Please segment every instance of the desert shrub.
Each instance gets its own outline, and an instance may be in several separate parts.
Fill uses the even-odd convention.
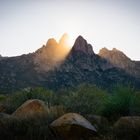
[[[113,89],[113,93],[109,96],[108,97],[105,101],[105,105],[102,111],[102,114],[107,117],[114,120],[116,117],[116,119],[120,117],[121,116],[134,115],[132,114],[131,113],[134,108],[134,105],[132,108],[132,103],[133,105],[135,101],[133,100],[136,100],[135,96],[135,92],[133,88],[121,86],[118,86]]]
[[[85,115],[86,114],[93,114],[102,115],[109,118],[116,118],[116,119],[121,116],[130,115],[140,115],[140,95],[139,91],[135,92],[134,88],[129,87],[119,86],[115,87],[110,94],[108,92],[93,85],[87,85],[83,84],[76,87],[73,89],[65,90],[61,90],[54,93],[51,91],[40,87],[32,89],[26,89],[15,93],[11,95],[2,101],[3,104],[7,110],[7,113],[11,113],[15,111],[18,107],[26,101],[30,99],[39,99],[44,101],[48,107],[61,105],[65,107],[68,111],[75,112]]]
[[[6,98],[6,96],[4,95],[0,95],[0,102],[4,101]]]
[[[99,114],[101,109],[102,109],[104,101],[107,95],[105,91],[100,89],[95,86],[87,85],[81,85],[79,86],[73,91],[69,94],[62,97],[62,99],[61,104],[62,102],[64,106],[68,109],[73,112],[76,112],[82,114]]]
[[[49,116],[53,118],[58,117],[56,116],[60,116],[66,113],[66,111],[65,107],[61,105],[61,107],[59,104],[58,106],[54,106],[48,107],[48,113],[47,111],[48,116]]]
[[[132,99],[130,103],[130,115],[135,116],[140,116],[140,91],[135,91],[137,92],[133,93]]]

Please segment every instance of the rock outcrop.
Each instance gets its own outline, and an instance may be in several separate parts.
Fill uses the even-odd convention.
[[[70,113],[66,114],[56,120],[52,122],[50,126],[56,135],[57,135],[61,138],[65,140],[72,140],[89,139],[89,137],[92,137],[96,135],[97,133],[97,131],[93,125],[83,117],[80,115],[76,113]]]
[[[129,58],[122,52],[118,50],[115,48],[111,49],[113,50],[109,50],[106,48],[102,48],[99,53],[99,57],[100,56],[108,61],[114,66],[120,68],[124,70],[128,73],[138,78],[140,78],[140,66],[139,66],[137,61],[133,61]]]
[[[108,118],[102,117],[104,116],[92,115],[86,115],[87,120],[91,122],[91,124],[93,124],[100,134],[106,134],[109,130],[109,123],[107,119]]]
[[[68,40],[69,42],[69,36],[66,32],[65,34],[63,34],[59,41],[59,45],[65,47],[63,46],[69,47]]]
[[[139,140],[140,138],[140,117],[138,116],[132,116],[134,117],[129,116],[127,117],[122,117],[115,123],[114,128],[114,134],[117,139],[122,140]]]
[[[76,40],[72,49],[72,51],[75,51],[84,53],[89,55],[93,55],[94,53],[91,45],[87,43],[87,41],[81,36],[79,36]]]
[[[42,115],[47,113],[47,109],[44,102],[40,100],[36,99],[32,99],[34,100],[28,100],[18,108],[17,109],[12,115],[12,116],[22,118],[33,117]]]

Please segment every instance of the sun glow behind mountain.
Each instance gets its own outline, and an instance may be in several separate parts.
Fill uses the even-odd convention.
[[[59,43],[63,45],[63,46],[66,45],[64,46],[70,48],[68,49],[72,48],[73,45],[75,40],[73,40],[75,39],[70,36],[69,35],[68,33],[64,33],[60,40],[59,39]]]
[[[81,25],[80,27],[79,22],[80,22],[82,21],[78,21],[78,20],[74,18],[74,15],[73,17],[69,17],[69,19],[68,19],[64,22],[62,23],[64,24],[59,25],[61,24],[56,25],[59,27],[60,31],[59,32],[61,33],[59,33],[57,38],[59,38],[61,34],[65,33],[65,34],[67,38],[66,40],[68,45],[72,47],[73,46],[76,39],[79,35],[83,35],[84,34],[81,30]]]
[[[67,40],[67,43],[68,47],[72,48],[72,47],[74,43],[75,39],[71,37],[70,36]]]
[[[66,34],[63,34],[59,41],[57,41],[53,38],[48,39],[47,43],[41,47],[41,48],[36,51],[35,56],[35,63],[43,70],[48,71],[53,69],[61,65],[68,55],[71,49],[71,47],[69,43],[69,38],[68,34],[64,33]]]

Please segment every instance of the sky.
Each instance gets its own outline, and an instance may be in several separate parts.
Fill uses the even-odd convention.
[[[140,60],[140,0],[0,0],[0,54],[3,56],[14,56],[33,52],[40,48],[42,45],[46,43],[48,39],[53,37],[59,40],[64,33],[68,33],[71,39],[71,45],[76,38],[81,34],[93,47],[94,52],[97,53],[101,48],[106,47],[109,49],[116,48],[122,51],[129,57],[134,60]]]

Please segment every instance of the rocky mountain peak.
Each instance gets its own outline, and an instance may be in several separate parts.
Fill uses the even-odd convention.
[[[47,45],[44,45],[35,52],[36,55],[42,54],[46,55],[44,54],[48,53],[49,49],[51,51],[58,46],[58,45],[57,41],[53,38],[52,38],[48,39],[48,40],[46,44]]]
[[[79,51],[84,53],[87,54],[91,55],[94,54],[93,50],[91,45],[87,43],[87,42],[82,36],[78,36],[78,38],[76,40],[72,49],[74,51]]]
[[[109,53],[109,50],[105,47],[101,49],[100,48],[99,54],[100,56],[104,56],[105,54]]]
[[[63,45],[68,45],[68,43],[69,35],[66,33],[64,33],[60,39],[59,41],[59,45],[65,46]]]
[[[118,49],[114,48],[111,50],[115,52],[120,52]]]
[[[127,57],[124,53],[119,50],[115,48],[111,49],[113,50],[109,50],[106,48],[102,48],[99,52],[99,56],[101,56],[102,57],[110,60],[111,58],[113,61],[113,58],[116,62],[118,60],[119,61],[123,59],[124,60],[129,60],[131,59]]]
[[[50,40],[49,38],[46,44],[46,46],[55,46],[59,44],[57,42],[54,38],[50,38]]]
[[[132,60],[128,57],[121,51],[115,48],[111,49],[113,50],[109,50],[106,48],[102,48],[99,52],[99,53],[98,55],[105,59],[115,66],[116,67],[118,67],[124,69],[129,73],[132,73],[131,71],[132,71],[133,68],[134,70],[135,65]]]
[[[37,66],[37,71],[48,71],[53,69],[57,67],[61,64],[68,54],[69,53],[70,47],[69,48],[67,42],[68,38],[68,34],[64,34],[59,41],[59,44],[54,38],[50,38],[47,42],[46,45],[44,45],[39,49],[36,51],[34,59],[34,62]]]
[[[119,50],[115,48],[114,48],[111,50],[110,50],[105,47],[101,49],[100,48],[99,55],[102,56],[102,55],[105,56],[109,54],[118,53],[122,54],[124,53]]]

